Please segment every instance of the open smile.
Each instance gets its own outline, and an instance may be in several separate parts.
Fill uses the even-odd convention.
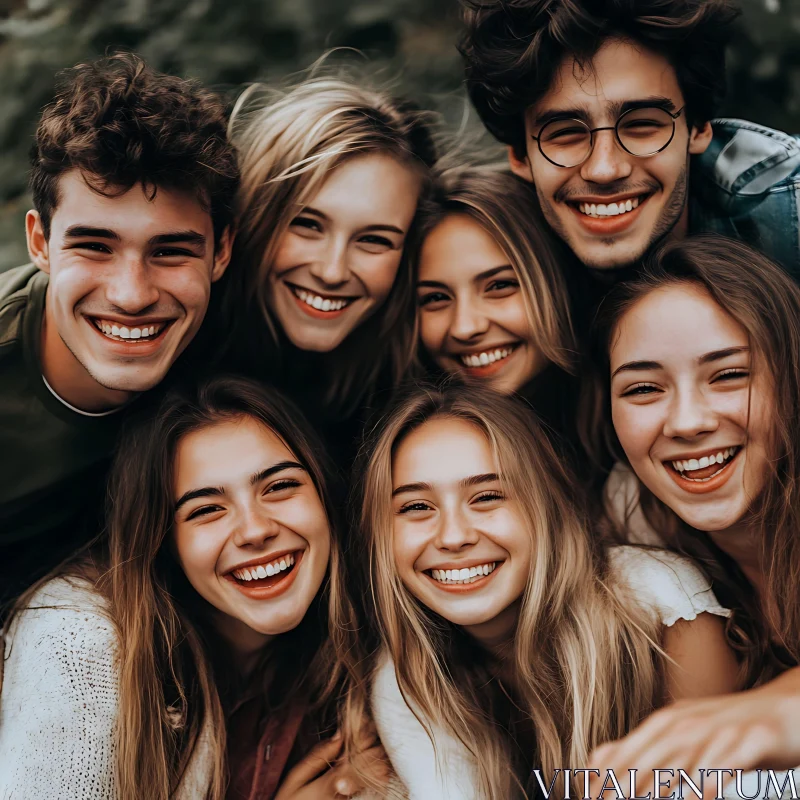
[[[733,446],[704,454],[699,457],[671,460],[663,462],[665,468],[672,479],[679,487],[693,494],[700,494],[714,491],[727,483],[734,470],[734,465],[743,450],[743,446]]]
[[[305,551],[297,550],[270,557],[229,571],[223,576],[241,592],[247,596],[256,599],[270,599],[280,595],[287,591],[294,581]]]
[[[149,355],[159,348],[168,331],[176,320],[132,321],[126,324],[119,321],[101,317],[86,316],[85,318],[92,329],[102,336],[105,342],[115,344],[117,348],[128,354]]]
[[[521,343],[517,342],[493,348],[467,353],[461,353],[454,356],[460,363],[464,372],[472,377],[485,378],[494,374],[506,366],[509,358],[517,349]]]
[[[331,319],[339,316],[353,303],[360,298],[355,296],[328,296],[319,294],[287,282],[285,282],[298,306],[303,312],[315,318],[322,319]]]
[[[505,561],[490,561],[482,564],[459,568],[449,569],[427,569],[422,572],[439,589],[450,592],[461,593],[477,590],[486,585]]]
[[[570,201],[566,203],[577,217],[584,228],[593,233],[604,234],[611,234],[623,231],[632,224],[638,218],[641,208],[653,194],[644,194],[620,198],[609,202],[583,201]]]

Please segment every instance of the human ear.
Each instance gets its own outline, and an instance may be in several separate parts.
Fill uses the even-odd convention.
[[[696,155],[702,154],[708,147],[711,141],[713,134],[713,130],[710,121],[707,121],[700,126],[692,126],[690,130],[689,144],[688,149],[689,154]]]
[[[221,278],[230,263],[232,252],[232,247],[235,234],[233,225],[228,225],[222,232],[216,244],[214,255],[214,261],[211,273],[211,282],[215,282]]]
[[[509,164],[512,173],[532,184],[533,180],[529,159],[527,155],[520,159],[513,146],[509,145],[507,148]]]
[[[49,247],[40,215],[36,210],[29,210],[26,215],[25,225],[26,231],[27,246],[29,255],[34,264],[42,271],[49,274],[50,270],[49,259]]]

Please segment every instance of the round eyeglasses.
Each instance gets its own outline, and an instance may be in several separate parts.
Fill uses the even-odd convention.
[[[555,119],[548,122],[541,128],[538,136],[531,135],[545,159],[556,166],[569,168],[579,166],[585,162],[592,153],[595,133],[604,130],[613,130],[618,143],[623,150],[636,157],[652,156],[664,150],[671,142],[675,133],[675,121],[682,112],[683,107],[673,114],[661,107],[632,108],[620,115],[613,127],[590,128],[585,122],[577,119]]]

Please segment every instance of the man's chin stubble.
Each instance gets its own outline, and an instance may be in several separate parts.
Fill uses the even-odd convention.
[[[636,268],[649,252],[669,236],[681,220],[687,201],[687,169],[685,165],[676,181],[674,188],[658,219],[648,242],[640,252],[620,262],[610,263],[604,260],[583,260],[577,253],[560,219],[547,200],[537,191],[543,216],[552,229],[571,249],[587,269],[595,273],[599,273]],[[619,242],[615,236],[599,240],[604,247],[613,248]]]

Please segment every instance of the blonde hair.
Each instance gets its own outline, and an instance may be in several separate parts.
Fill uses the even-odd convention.
[[[436,159],[430,113],[419,110],[413,103],[369,87],[363,77],[346,79],[338,75],[319,75],[315,70],[310,77],[285,91],[261,85],[250,86],[237,101],[230,121],[230,135],[238,151],[242,176],[236,207],[238,222],[228,316],[241,318],[241,303],[258,308],[277,344],[277,329],[267,304],[267,281],[281,238],[300,209],[318,192],[330,172],[349,159],[363,154],[388,154],[425,176]],[[412,307],[413,287],[404,254],[393,288],[381,312],[362,324],[362,336],[348,338],[342,347],[326,398],[327,404],[350,410],[373,385],[388,360],[394,383],[402,379],[411,347],[403,336],[411,336],[410,326],[399,323]],[[406,252],[417,228],[413,225],[406,238]],[[245,336],[252,338],[252,329]]]
[[[577,345],[570,312],[570,301],[564,273],[570,262],[570,253],[551,232],[541,213],[532,187],[507,171],[489,166],[469,166],[446,169],[435,177],[432,196],[424,205],[421,240],[450,214],[464,214],[481,226],[496,242],[508,259],[520,284],[533,342],[548,360],[573,375],[576,369]]]
[[[660,628],[646,612],[631,604],[611,576],[604,548],[590,536],[586,520],[578,509],[571,480],[533,415],[519,401],[481,387],[451,384],[442,389],[417,389],[395,407],[374,437],[362,483],[361,533],[367,550],[372,599],[380,635],[395,664],[400,689],[412,706],[426,711],[425,728],[438,724],[462,741],[478,762],[484,797],[503,800],[525,790],[519,775],[513,776],[512,743],[499,734],[491,705],[498,684],[481,664],[484,657],[468,635],[421,604],[404,587],[395,568],[392,547],[392,457],[405,436],[433,418],[452,417],[472,423],[490,442],[505,489],[518,503],[533,543],[531,565],[513,644],[513,665],[522,694],[521,704],[535,731],[534,762],[546,777],[563,767],[584,766],[592,748],[602,742],[624,735],[661,701],[662,680],[657,653]]]

